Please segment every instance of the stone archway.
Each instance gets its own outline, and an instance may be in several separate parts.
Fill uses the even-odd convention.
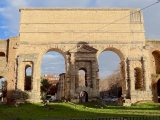
[[[63,56],[65,64],[65,68],[66,72],[68,71],[67,67],[68,69],[67,64],[68,60],[67,57],[67,53],[58,47],[56,46],[45,46],[43,50],[39,55],[38,59],[37,60],[38,64],[38,68],[40,68],[40,67],[42,63],[41,62],[42,58],[46,53],[51,52],[56,52]],[[57,48],[56,49],[56,47],[57,47]],[[39,70],[40,70],[41,69],[39,69]],[[40,75],[40,72],[39,73]]]
[[[79,102],[88,102],[88,93],[85,91],[81,91],[79,95]]]
[[[39,66],[43,66],[42,65],[46,64],[50,64],[51,66],[47,66],[49,67],[53,66],[54,67],[54,66],[57,67],[56,64],[56,63],[54,62],[58,62],[57,63],[64,66],[64,70],[62,71],[60,71],[62,72],[56,75],[58,75],[62,73],[66,73],[66,57],[65,53],[61,51],[58,49],[49,49],[48,51],[44,51],[40,56],[38,60]],[[53,70],[52,73],[53,74],[55,74]],[[55,65],[53,65],[54,63],[55,63]],[[48,61],[46,62],[43,61]],[[61,67],[63,66],[58,66]],[[56,61],[54,60],[58,60]],[[43,62],[43,64],[41,63]],[[63,65],[62,63],[63,61]],[[53,63],[51,64],[49,63]],[[40,69],[42,70],[42,68]],[[42,75],[42,71],[41,72]]]
[[[120,69],[118,69],[120,72],[121,77],[120,75],[117,79],[121,79],[122,86],[120,86],[118,87],[116,83],[115,86],[119,88],[119,91],[122,91],[118,94],[117,95],[121,97],[121,95],[127,95],[128,99],[130,97],[129,94],[129,84],[126,79],[127,79],[127,66],[126,68],[127,64],[126,59],[124,53],[119,47],[120,46],[115,47],[111,46],[113,47],[107,47],[98,52],[97,56],[99,57],[102,53],[103,52],[111,51],[112,52],[119,57],[120,62],[119,63]],[[118,65],[117,63],[117,65],[116,68]],[[108,57],[110,57],[109,55]]]
[[[155,102],[159,102],[158,97],[158,92],[159,94],[158,90],[159,92],[158,88],[159,90],[159,84],[160,78],[159,73],[160,75],[160,66],[159,68],[160,64],[160,50],[154,48],[151,52],[150,54],[152,59],[151,59],[150,63],[152,67],[151,66],[151,71],[152,75],[151,73],[152,82],[150,83],[152,83],[152,87],[153,101]]]
[[[53,54],[54,52],[59,54],[63,57],[64,61],[63,60],[64,64],[64,71],[61,72],[65,72],[64,75],[65,73],[65,78],[67,78],[67,74],[66,74],[68,70],[69,69],[65,66],[67,66],[66,53],[63,51],[58,47],[56,48],[57,47],[45,46],[43,50],[39,55],[38,60],[37,58],[37,62],[36,65],[37,63],[37,68],[36,69],[38,72],[36,75],[39,80],[40,78],[40,77],[42,74],[41,68],[42,66],[42,60],[43,56],[47,54],[48,53],[52,53]],[[37,90],[40,95],[40,82],[37,86]],[[48,57],[51,56],[49,57],[55,58],[53,56],[55,55],[49,55]],[[64,86],[62,86],[65,87],[65,93],[66,93],[66,91],[68,92],[68,90],[67,91],[66,88],[69,89],[68,88]],[[65,96],[63,97],[68,98],[68,94],[66,94],[65,95]],[[55,68],[55,71],[49,71],[52,72],[54,74],[53,72],[57,71],[56,70]],[[60,73],[58,74],[57,75],[57,76],[62,74]],[[64,93],[64,91],[62,92]],[[57,94],[59,94],[58,92]],[[66,83],[66,80],[65,81]]]
[[[67,89],[67,85],[64,83],[68,83],[66,81],[66,65],[65,56],[63,52],[58,49],[52,49],[54,48],[50,49],[42,56],[41,61],[40,67],[41,71],[41,75],[40,73],[42,79],[40,80],[46,79],[51,86],[50,87],[47,91],[48,91],[47,94],[51,94],[53,96],[54,94],[54,97],[57,96],[57,99],[61,100],[62,99],[67,99],[68,97],[66,93]],[[45,93],[47,92],[41,87],[41,97],[46,97]],[[60,87],[61,89],[61,91],[59,91],[59,89]],[[63,86],[64,89],[62,89]]]
[[[124,53],[124,51],[123,53],[121,48],[120,50],[120,46],[115,47],[117,46],[113,47],[114,46],[110,47],[105,45],[103,47],[104,49],[99,50],[97,53],[97,58],[102,52],[107,51],[111,51],[115,53],[119,56],[120,60],[123,61],[126,59]]]
[[[156,74],[160,74],[160,51],[156,50],[152,52],[153,59],[153,63],[155,70],[154,70]]]
[[[99,97],[99,70],[97,57],[102,51],[109,50],[115,52],[121,58],[121,69],[125,84],[122,90],[122,94],[125,94],[132,103],[142,100],[152,100],[150,76],[152,75],[151,69],[154,71],[158,70],[158,72],[152,72],[155,74],[159,73],[159,63],[155,67],[151,61],[152,50],[156,48],[160,51],[159,41],[150,41],[145,39],[143,20],[142,13],[137,9],[120,9],[122,8],[114,9],[100,9],[96,8],[92,9],[76,9],[34,8],[21,8],[20,11],[21,16],[19,36],[9,38],[8,40],[0,42],[0,49],[4,54],[0,55],[1,62],[0,69],[1,70],[0,75],[6,77],[9,82],[8,86],[8,90],[13,91],[15,88],[23,91],[24,81],[24,72],[25,66],[28,62],[32,64],[33,74],[33,88],[31,92],[31,96],[30,101],[35,102],[40,101],[40,73],[41,59],[44,54],[49,51],[56,51],[62,54],[65,60],[66,70],[66,78],[68,98],[73,102],[78,96],[80,91],[86,91],[88,94],[88,101]],[[76,90],[76,84],[77,70],[81,69],[84,63],[83,68],[87,69],[87,73],[88,87],[82,88]],[[144,83],[144,89],[140,91],[135,90],[135,84],[134,69],[138,67],[141,69]],[[114,23],[114,21],[121,18],[127,14],[132,14],[131,16],[123,19],[117,23]],[[11,99],[11,92],[7,98]],[[151,52],[151,56],[147,54]],[[110,24],[110,27],[105,25]],[[15,86],[13,88],[13,81]],[[158,55],[157,57],[159,62]]]

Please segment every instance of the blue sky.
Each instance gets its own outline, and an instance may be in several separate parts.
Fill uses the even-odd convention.
[[[120,0],[122,1],[116,0],[67,0],[67,2],[64,2],[64,0],[18,0],[1,0],[0,3],[0,39],[6,39],[10,37],[11,36],[17,36],[19,32],[19,8],[24,7],[56,7],[79,8],[87,8],[91,7],[110,8],[143,8],[147,6],[156,2],[158,1],[156,0]],[[156,38],[156,39],[160,38],[160,21],[159,23],[160,15],[159,13],[160,9],[160,3],[148,8],[143,11],[144,17],[146,34],[146,38]]]
[[[65,71],[65,62],[63,57],[60,53],[56,52],[49,52],[44,55],[42,59],[41,72],[42,75],[47,74],[56,74],[57,76],[61,73],[64,73]],[[120,62],[120,58],[119,57],[116,53],[109,51],[104,51],[106,52],[102,52],[99,56],[98,59],[99,67],[100,73],[99,71],[100,77],[105,77],[112,73],[118,66]]]
[[[154,3],[158,1],[159,0],[106,0],[66,0],[68,1],[60,0],[0,0],[0,39],[6,39],[12,36],[18,36],[19,32],[19,23],[20,19],[19,8],[26,7],[51,7],[58,8],[88,8],[94,7],[101,8],[143,8]],[[160,21],[159,23],[160,17],[160,13],[159,15],[160,7],[160,3],[148,8],[143,11],[144,21],[145,32],[146,38],[155,39],[160,39]],[[59,54],[55,53],[53,54],[48,53],[50,54],[45,54],[43,58],[42,59],[42,63],[43,63],[41,68],[42,72],[42,74],[44,74],[48,72],[52,73],[56,73],[57,75],[65,70],[64,65],[63,57]],[[99,60],[100,72],[100,76],[104,76],[107,75],[117,67],[119,62],[119,59],[117,55],[112,53],[113,52],[107,52],[109,53],[104,53],[100,55]],[[58,66],[60,67],[53,67],[53,65]]]

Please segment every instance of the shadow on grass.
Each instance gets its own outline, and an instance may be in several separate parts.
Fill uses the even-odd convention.
[[[118,116],[116,117],[125,116],[142,116],[149,115],[149,112],[151,115],[155,115],[152,113],[159,114],[160,114],[160,111],[155,111],[155,109],[154,108],[150,109],[149,107],[149,109],[154,111],[152,111],[144,112],[144,108],[135,108],[129,107],[111,106],[106,106],[102,108],[97,108],[93,105],[95,105],[95,103],[86,103],[80,104],[62,103],[59,102],[55,103],[50,103],[49,105],[45,106],[44,105],[40,103],[32,104],[28,103],[24,104],[21,104],[17,107],[8,105],[0,105],[0,120],[41,120],[45,119],[47,120],[57,118],[97,118],[113,116],[112,117]],[[139,114],[139,112],[140,111],[136,112],[137,110],[141,110],[143,111],[142,114]]]
[[[100,105],[96,102],[86,102],[84,103],[79,103],[77,104],[82,105],[86,107],[95,108],[102,107],[106,109],[124,109],[128,110],[126,109],[139,110],[147,110],[145,109],[150,110],[160,110],[160,103],[145,103],[141,104],[137,105],[139,104],[135,105],[135,104],[131,106],[127,107],[128,106],[119,106],[113,103],[113,104]]]

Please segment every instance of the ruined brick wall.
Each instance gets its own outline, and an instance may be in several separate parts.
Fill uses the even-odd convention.
[[[10,102],[11,100],[11,96],[12,92],[15,88],[16,84],[16,49],[15,47],[18,40],[19,40],[18,37],[12,37],[7,40],[1,41],[0,42],[0,52],[1,52],[5,53],[5,56],[1,56],[0,58],[1,62],[0,67],[0,76],[4,77],[6,80],[8,84],[7,85],[7,102]]]
[[[8,57],[7,49],[8,45],[7,47],[8,44],[8,40],[0,40],[0,76],[5,77],[7,70],[7,55]]]
[[[145,47],[146,51],[147,50],[149,58],[149,67],[148,71],[150,72],[150,77],[149,75],[151,83],[151,84],[150,88],[152,89],[153,99],[154,102],[158,102],[158,100],[157,83],[160,78],[160,40],[148,40],[150,39],[146,40]]]

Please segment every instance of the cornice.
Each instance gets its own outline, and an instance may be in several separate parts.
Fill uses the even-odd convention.
[[[24,10],[44,10],[42,11],[47,10],[62,11],[69,11],[73,10],[74,11],[78,11],[82,10],[83,12],[83,10],[88,11],[97,11],[95,10],[102,11],[122,11],[137,10],[141,10],[138,8],[20,8],[19,11]]]

